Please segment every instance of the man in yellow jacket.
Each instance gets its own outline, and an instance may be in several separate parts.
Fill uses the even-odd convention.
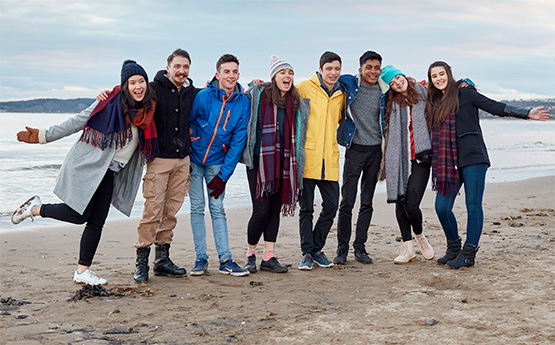
[[[341,57],[333,52],[326,51],[321,57],[319,70],[309,79],[300,83],[297,88],[302,98],[310,98],[310,110],[307,129],[305,148],[305,168],[303,178],[303,191],[299,199],[300,208],[299,225],[301,247],[303,258],[298,268],[302,270],[311,270],[315,261],[320,267],[330,267],[334,265],[325,255],[322,250],[336,214],[339,201],[339,152],[336,134],[338,125],[345,107],[345,89],[338,81],[341,74]],[[313,228],[314,198],[315,186],[319,189],[322,199],[322,210]]]

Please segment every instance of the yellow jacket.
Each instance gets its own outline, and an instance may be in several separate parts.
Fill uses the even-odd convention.
[[[316,73],[311,78],[298,84],[297,88],[302,98],[306,98],[310,99],[310,109],[308,121],[305,148],[305,167],[303,177],[312,179],[334,181],[339,181],[339,151],[336,134],[337,129],[345,103],[345,96],[342,87],[334,92],[330,98],[320,85],[320,81]]]

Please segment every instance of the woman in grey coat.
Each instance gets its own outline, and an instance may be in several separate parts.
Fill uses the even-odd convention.
[[[54,204],[42,204],[38,196],[32,197],[15,210],[11,219],[14,224],[39,215],[44,218],[51,218],[75,224],[86,224],[81,239],[78,266],[74,274],[74,282],[95,285],[106,284],[106,280],[98,277],[89,269],[99,243],[102,230],[111,205],[129,217],[136,196],[142,175],[142,164],[154,159],[158,152],[157,136],[153,116],[156,104],[155,93],[149,88],[147,75],[144,69],[134,61],[126,60],[123,64],[121,72],[121,85],[115,86],[107,100],[94,103],[82,112],[60,124],[41,130],[29,127],[17,134],[18,141],[45,144],[65,137],[82,130],[82,135],[69,151],[63,163],[56,181],[54,192],[64,203]]]
[[[393,261],[397,264],[403,264],[417,260],[412,237],[414,231],[416,242],[424,258],[430,260],[434,257],[434,251],[423,233],[423,221],[420,206],[429,178],[432,150],[430,132],[427,126],[426,109],[426,98],[427,92],[424,86],[417,84],[413,78],[407,77],[395,67],[388,65],[382,69],[381,77],[390,87],[387,97],[385,117],[384,121],[385,127],[384,134],[385,138],[384,165],[381,170],[379,180],[387,179],[387,203],[396,203],[396,216],[402,237],[403,242],[399,254]]]

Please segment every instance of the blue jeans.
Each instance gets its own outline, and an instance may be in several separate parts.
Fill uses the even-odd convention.
[[[483,224],[483,215],[482,202],[485,186],[485,177],[488,166],[487,164],[478,164],[465,167],[459,169],[459,187],[464,184],[465,196],[465,200],[467,211],[467,237],[466,242],[477,247],[482,232]],[[445,195],[438,193],[436,194],[435,207],[437,215],[448,241],[455,241],[460,238],[458,232],[457,222],[452,210],[458,191],[456,193]]]
[[[205,200],[204,185],[207,184],[219,173],[221,165],[202,166],[195,163],[191,162],[192,171],[189,192],[191,211],[190,213],[194,244],[197,259],[208,259],[206,241],[206,228],[204,216],[205,204]],[[225,191],[216,199],[213,197],[208,197],[208,202],[212,223],[214,239],[220,263],[232,258],[229,246],[227,223],[223,200],[225,195]],[[208,194],[212,191],[207,189]]]

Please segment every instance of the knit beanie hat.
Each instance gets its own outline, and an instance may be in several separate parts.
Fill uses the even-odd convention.
[[[394,77],[398,75],[401,75],[406,76],[400,70],[396,68],[391,65],[388,65],[384,67],[383,66],[382,71],[380,77],[389,85],[391,81]]]
[[[270,56],[270,80],[280,71],[286,69],[290,69],[294,71],[294,70],[291,64],[282,59],[275,55]]]
[[[123,85],[128,78],[134,75],[141,75],[145,78],[147,83],[148,83],[148,76],[145,70],[138,64],[133,60],[125,60],[123,63],[121,71],[121,83],[122,87]]]

